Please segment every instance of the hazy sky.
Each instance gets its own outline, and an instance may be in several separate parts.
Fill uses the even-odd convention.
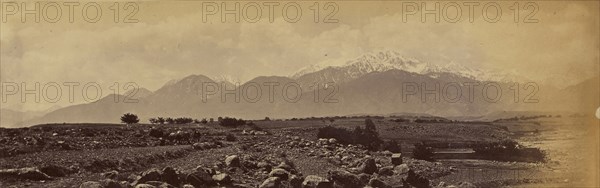
[[[486,22],[482,16],[482,3],[474,9],[474,21],[469,23],[469,9],[460,2],[462,19],[454,24],[443,19],[435,24],[433,16],[427,17],[427,23],[421,23],[421,12],[405,17],[402,2],[337,2],[338,11],[333,17],[339,23],[314,23],[311,7],[314,2],[301,1],[302,15],[297,23],[286,22],[281,15],[283,3],[274,8],[275,18],[273,23],[269,23],[266,6],[262,6],[262,19],[256,23],[250,23],[243,19],[238,24],[229,16],[227,23],[222,23],[220,14],[208,16],[207,23],[203,22],[202,3],[194,1],[156,2],[138,2],[139,10],[134,17],[139,23],[117,23],[113,22],[114,12],[110,9],[111,3],[101,3],[103,16],[98,23],[85,23],[81,14],[82,5],[75,7],[74,22],[69,24],[67,6],[62,6],[62,19],[56,23],[49,23],[42,19],[41,23],[34,23],[31,15],[25,23],[20,22],[20,14],[4,16],[8,21],[0,23],[1,63],[1,82],[39,82],[43,84],[49,82],[97,82],[103,86],[103,95],[109,94],[108,86],[115,82],[123,83],[134,82],[151,90],[159,89],[165,82],[192,74],[202,74],[211,77],[226,75],[244,81],[260,75],[290,75],[302,68],[313,64],[328,65],[338,65],[366,53],[383,50],[393,50],[422,61],[440,64],[452,62],[483,69],[491,69],[517,73],[534,80],[556,83],[560,85],[571,84],[598,75],[599,49],[599,2],[537,2],[538,10],[532,18],[537,19],[539,23],[523,23],[523,19],[532,12],[532,7],[524,8],[524,2],[520,4],[519,24],[513,21],[514,11],[509,8],[515,2],[498,2],[502,10],[500,21],[493,23]],[[325,2],[320,2],[320,21],[333,10],[333,6],[324,9]],[[24,109],[44,109],[52,104],[26,104]],[[129,13],[121,2],[120,21]],[[18,104],[7,102],[1,106],[14,106]],[[251,9],[247,9],[248,16],[256,14]],[[494,17],[494,10],[490,10],[488,16]],[[454,15],[453,9],[449,8],[448,15]],[[242,0],[241,7],[250,2]],[[433,1],[427,6],[434,7]],[[449,3],[442,1],[441,6]]]

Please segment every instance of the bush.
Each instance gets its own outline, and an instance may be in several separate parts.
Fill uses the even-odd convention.
[[[193,123],[193,119],[188,117],[181,117],[174,119],[174,122],[177,124],[188,124]]]
[[[430,181],[426,178],[420,175],[415,173],[413,170],[409,170],[408,175],[405,181],[413,187],[422,188],[427,188],[431,187],[430,185]],[[410,187],[408,186],[403,186],[406,187]]]
[[[382,146],[382,150],[386,150],[391,152],[394,153],[401,153],[401,145],[394,140],[389,140],[391,141],[387,141],[383,142]]]
[[[121,122],[128,124],[134,124],[139,122],[139,119],[137,115],[129,113],[124,114],[120,119],[121,119]]]
[[[328,126],[319,128],[317,135],[318,138],[334,138],[342,144],[359,144],[364,146],[373,151],[379,149],[382,141],[379,137],[375,124],[368,118],[365,122],[365,127],[363,130],[359,125],[352,131],[342,128],[337,128],[332,126]]]
[[[241,125],[245,125],[247,123],[244,120],[240,119],[225,117],[220,120],[219,123],[221,126],[230,127],[236,127]]]
[[[366,119],[365,122],[365,129],[362,130],[362,132],[356,133],[355,137],[358,137],[354,140],[358,140],[357,144],[360,144],[366,147],[370,150],[375,150],[379,149],[380,145],[381,145],[382,141],[380,138],[375,125],[371,119]]]
[[[420,144],[415,144],[415,147],[413,151],[413,157],[416,159],[424,160],[429,161],[433,161],[433,150],[431,147],[427,147],[424,143],[418,143]]]
[[[318,129],[317,137],[320,138],[335,138],[339,143],[344,144],[354,144],[354,138],[355,138],[354,134],[346,129],[342,128],[338,128],[331,126],[327,126]]]

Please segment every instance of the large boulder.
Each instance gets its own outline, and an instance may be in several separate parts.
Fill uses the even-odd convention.
[[[332,188],[333,186],[332,182],[331,182],[325,178],[318,176],[312,175],[310,175],[306,177],[303,182],[302,185],[303,188]]]
[[[92,181],[88,181],[83,183],[78,187],[81,188],[103,188],[102,184],[100,182]]]
[[[461,182],[458,184],[458,188],[475,188],[477,187],[473,184],[468,182]]]
[[[375,188],[390,188],[392,187],[386,184],[386,183],[381,180],[377,178],[372,178],[371,180],[370,178],[368,185]]]
[[[48,180],[52,179],[52,178],[38,169],[36,168],[21,168],[19,169],[8,169],[0,170],[0,178],[7,177],[17,178],[19,179],[40,180]]]
[[[371,177],[371,175],[363,173],[362,173],[358,175],[357,175],[361,183],[361,184],[365,185],[368,184],[369,181]]]
[[[399,165],[403,163],[402,157],[401,153],[394,153],[393,155],[392,153],[391,160],[392,164],[395,165]]]
[[[277,169],[273,169],[269,174],[269,177],[277,177],[281,179],[282,180],[288,180],[289,174],[289,172],[285,170],[280,168],[275,168]]]
[[[407,164],[400,164],[402,165],[395,166],[393,170],[395,174],[404,174],[408,173],[409,169],[410,170]]]
[[[260,184],[259,188],[280,188],[281,186],[281,178],[277,177],[269,177],[261,184]]]
[[[300,176],[295,175],[291,175],[289,179],[289,182],[292,188],[301,188],[302,186],[303,181],[304,179]]]
[[[359,167],[358,166],[358,171],[361,173],[372,174],[379,171],[378,170],[376,163],[374,159],[370,157],[368,157],[364,159],[363,160]]]
[[[118,182],[114,180],[110,179],[107,179],[100,181],[100,185],[101,184],[103,188],[122,188],[122,185]]]
[[[221,185],[224,185],[232,183],[232,177],[225,173],[221,173],[212,176],[212,179]]]
[[[50,165],[40,168],[40,171],[50,176],[57,177],[63,177],[71,173],[71,169],[64,167],[56,165]]]
[[[226,156],[225,163],[228,167],[239,167],[240,165],[240,160],[238,156],[236,155],[232,155],[227,157]]]
[[[336,187],[353,188],[362,188],[363,186],[358,176],[347,171],[339,170],[334,170],[328,172],[329,179],[331,179]]]
[[[133,188],[155,188],[157,187],[149,184],[138,184]]]
[[[119,172],[115,170],[107,172],[101,174],[104,178],[113,179],[117,179],[117,178],[119,174]]]
[[[159,181],[149,181],[144,184],[148,184],[159,188],[176,188],[176,187],[169,184],[165,182]]]
[[[215,183],[211,175],[205,171],[196,169],[196,171],[191,173],[187,175],[186,180],[186,182],[196,187],[207,187],[215,184]]]
[[[291,172],[294,170],[293,164],[292,164],[289,162],[283,161],[285,162],[282,162],[277,166],[274,168],[278,168],[286,170],[286,171]]]
[[[161,179],[161,171],[157,169],[153,168],[153,169],[148,170],[142,173],[141,177],[140,178],[137,182],[138,183],[144,183],[150,181],[160,181]]]
[[[179,174],[176,169],[175,169],[171,167],[167,167],[162,170],[161,179],[163,181],[171,185],[175,186],[179,186],[180,183]]]
[[[390,176],[394,175],[394,169],[393,171],[394,167],[392,166],[385,166],[387,167],[383,167],[379,169],[378,174],[381,175],[386,176]]]

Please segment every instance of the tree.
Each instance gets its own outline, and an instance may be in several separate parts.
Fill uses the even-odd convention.
[[[157,118],[150,118],[149,121],[151,124],[157,124],[158,122]]]
[[[264,121],[265,120],[266,121],[270,121],[270,118],[269,117],[265,117]]]
[[[124,114],[120,119],[121,119],[121,122],[128,124],[134,124],[139,122],[139,119],[137,115],[129,113]]]
[[[363,133],[360,137],[361,144],[365,146],[371,150],[375,150],[379,149],[380,144],[381,146],[382,140],[380,139],[375,125],[371,119],[366,119],[365,122],[365,130],[364,128]]]
[[[382,146],[382,150],[386,150],[389,151],[393,153],[401,153],[401,145],[395,140],[391,140],[389,141],[383,142]]]
[[[175,120],[174,119],[169,117],[170,118],[166,118],[166,120],[165,120],[167,124],[174,124],[175,122]]]
[[[165,122],[165,119],[162,117],[158,117],[157,119],[157,123],[162,124],[166,123]]]
[[[214,118],[210,118],[209,121],[211,123],[215,122],[214,121]]]
[[[205,119],[207,118],[203,118],[200,122],[200,123],[205,124],[207,124],[209,122]]]
[[[415,148],[413,150],[413,155],[415,159],[419,159],[429,161],[433,161],[433,150],[431,147],[427,147],[424,143],[418,143],[420,144],[415,144]]]
[[[245,125],[246,123],[243,119],[239,119],[226,117],[220,120],[219,123],[221,126],[232,127],[240,126],[241,125]]]

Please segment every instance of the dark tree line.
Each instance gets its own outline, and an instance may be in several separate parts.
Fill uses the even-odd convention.
[[[319,129],[317,135],[318,138],[334,138],[342,144],[352,144],[361,145],[373,151],[381,149],[382,150],[387,150],[392,152],[397,153],[401,152],[401,146],[394,140],[389,141],[385,142],[380,138],[375,125],[371,119],[366,119],[364,128],[357,126],[351,131],[343,128],[339,128],[331,126],[327,126]]]

